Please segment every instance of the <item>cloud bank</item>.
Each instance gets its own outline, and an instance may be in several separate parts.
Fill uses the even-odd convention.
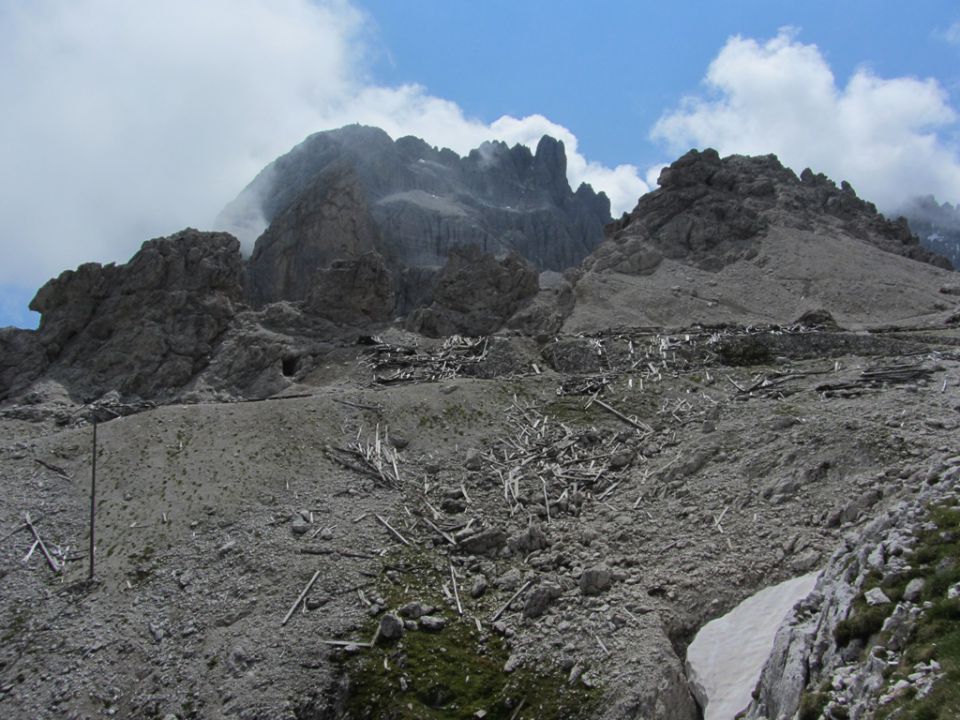
[[[120,0],[13,0],[0,4],[0,198],[0,284],[35,288],[49,277],[85,261],[124,261],[147,239],[189,226],[208,227],[219,210],[266,164],[313,132],[355,122],[379,125],[392,135],[414,134],[462,153],[489,138],[534,145],[545,131],[565,141],[572,184],[586,181],[608,192],[617,210],[631,208],[647,187],[633,166],[603,167],[579,155],[573,132],[543,117],[501,118],[490,125],[466,117],[455,103],[431,96],[420,86],[378,87],[367,80],[367,61],[375,50],[365,15],[344,0],[169,0],[163,3],[131,3]]]
[[[798,172],[808,166],[837,180],[848,179],[862,196],[885,208],[895,208],[907,197],[932,193],[941,200],[960,201],[960,156],[957,149],[940,140],[937,133],[956,125],[958,115],[950,106],[946,91],[933,79],[904,78],[880,79],[867,68],[859,68],[842,88],[816,45],[799,43],[793,31],[786,29],[765,43],[738,36],[730,38],[709,67],[704,82],[704,93],[684,99],[679,107],[661,116],[650,136],[679,152],[692,146],[716,148],[721,154],[777,154],[784,163]]]

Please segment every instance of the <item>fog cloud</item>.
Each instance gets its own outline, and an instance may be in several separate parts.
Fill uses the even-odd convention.
[[[936,132],[956,125],[958,114],[950,107],[947,94],[936,80],[907,77],[888,79],[878,77],[867,68],[859,68],[842,87],[816,45],[799,43],[794,32],[786,29],[765,43],[739,36],[729,39],[707,70],[702,94],[686,98],[679,107],[661,117],[652,132],[653,138],[664,142],[674,151],[711,146],[724,155],[733,153],[756,154],[776,153],[785,164],[798,171],[808,166],[831,177],[850,181],[861,195],[883,207],[896,207],[905,196],[933,194],[941,200],[960,201],[960,158],[956,149],[939,140]]]
[[[161,3],[132,3],[121,0],[12,0],[0,4],[0,198],[0,283],[35,287],[47,278],[84,261],[125,261],[145,239],[192,226],[208,227],[219,210],[268,162],[314,132],[354,122],[379,125],[393,136],[412,134],[462,152],[493,138],[535,145],[544,131],[563,139],[569,154],[569,177],[574,186],[584,180],[609,193],[616,209],[630,208],[647,188],[633,166],[608,168],[590,162],[577,152],[577,140],[569,130],[542,117],[502,118],[489,125],[466,117],[455,103],[435,97],[419,86],[378,87],[367,81],[367,61],[372,49],[368,18],[345,0],[171,0]]]

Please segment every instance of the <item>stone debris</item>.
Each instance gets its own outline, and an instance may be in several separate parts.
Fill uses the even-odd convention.
[[[403,634],[405,628],[403,622],[399,616],[393,613],[386,613],[381,616],[379,627],[379,636],[386,640],[394,640],[400,638]]]
[[[594,596],[599,595],[610,589],[613,583],[613,575],[609,569],[605,567],[600,566],[585,570],[580,578],[579,587],[583,596]]]
[[[424,615],[419,618],[420,627],[424,630],[434,632],[442,630],[446,627],[447,621],[443,618],[439,616],[429,615]]]
[[[876,587],[867,591],[864,596],[868,605],[873,606],[889,604],[891,601],[880,587]]]

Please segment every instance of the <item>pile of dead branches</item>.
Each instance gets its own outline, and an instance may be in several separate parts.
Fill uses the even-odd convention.
[[[485,458],[502,484],[504,501],[511,507],[511,514],[524,509],[550,521],[551,516],[561,513],[578,514],[583,503],[589,499],[601,500],[613,493],[621,482],[620,471],[631,465],[640,457],[635,445],[653,432],[645,424],[622,413],[607,403],[594,397],[588,403],[595,403],[623,421],[630,429],[620,433],[602,433],[593,428],[572,427],[534,406],[523,406],[515,399],[506,419],[509,432],[502,436]]]
[[[399,488],[402,484],[398,463],[400,456],[398,451],[390,444],[388,432],[384,432],[382,438],[379,424],[377,424],[373,441],[363,439],[363,429],[358,430],[356,439],[343,447],[324,446],[323,452],[330,460],[343,467],[374,479],[378,484],[388,487]]]
[[[859,377],[839,382],[822,384],[816,387],[817,391],[831,396],[852,397],[859,395],[866,391],[881,389],[888,385],[903,384],[917,382],[928,382],[933,374],[943,368],[922,363],[913,363],[877,367],[865,369]]]
[[[392,345],[374,337],[375,343],[367,351],[365,361],[372,371],[374,383],[381,385],[390,385],[414,382],[433,382],[462,375],[466,367],[479,364],[487,357],[488,337],[470,338],[455,335],[445,339],[440,347],[431,351],[421,351],[411,345]]]

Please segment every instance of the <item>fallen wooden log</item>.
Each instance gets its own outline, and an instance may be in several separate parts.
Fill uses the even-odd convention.
[[[320,575],[322,570],[318,569],[299,595],[297,599],[284,618],[281,623],[281,626],[285,626],[296,610],[301,604]]]
[[[25,524],[28,526],[40,548],[42,553],[46,559],[49,566],[55,572],[60,572],[61,568],[57,562],[52,556],[43,542],[38,532],[30,519],[29,513],[25,513]]]

